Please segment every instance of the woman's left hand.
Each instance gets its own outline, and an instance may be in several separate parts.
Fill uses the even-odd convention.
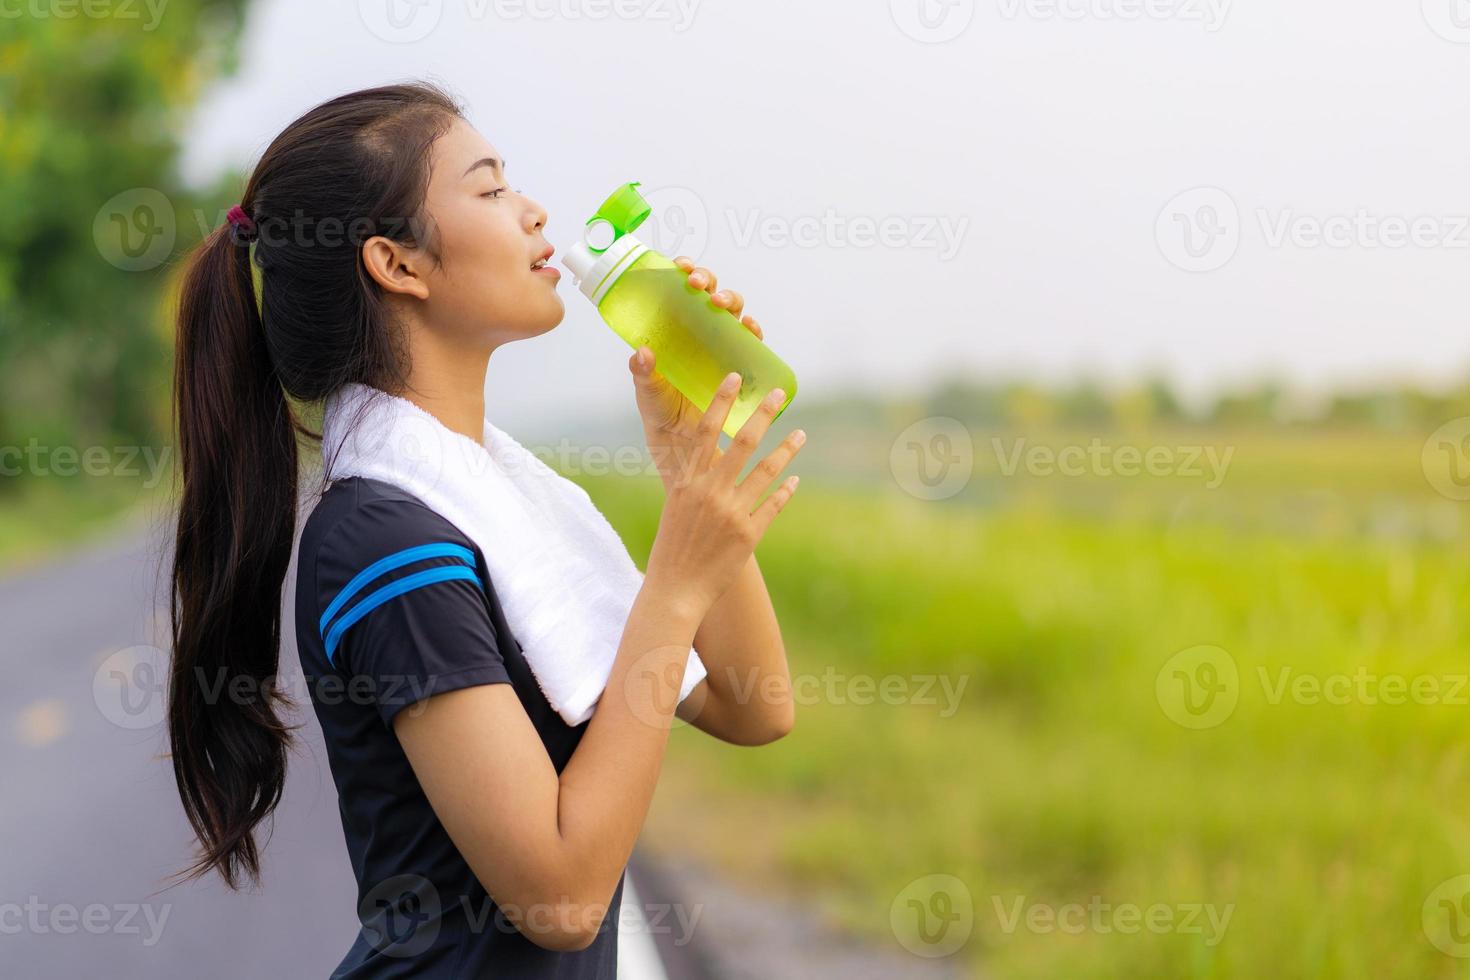
[[[666,485],[672,481],[682,461],[687,460],[694,438],[694,431],[704,412],[657,372],[654,352],[646,346],[640,346],[629,359],[629,367],[634,379],[637,402],[643,422],[649,450]],[[743,314],[744,298],[738,291],[717,288],[717,277],[708,269],[695,266],[693,260],[683,255],[673,260],[676,266],[687,273],[689,285],[711,293],[711,305],[728,311],[759,339],[763,339],[763,330],[754,318]]]

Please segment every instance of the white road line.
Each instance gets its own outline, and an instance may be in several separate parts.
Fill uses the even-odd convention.
[[[625,878],[621,904],[622,911],[619,919],[618,976],[621,980],[669,980],[644,913],[641,900],[635,888],[632,877],[629,873]]]

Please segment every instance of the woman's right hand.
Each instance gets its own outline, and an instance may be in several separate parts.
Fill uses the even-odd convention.
[[[773,421],[786,396],[777,390],[767,397],[737,433],[727,451],[719,453],[718,440],[739,388],[740,375],[733,373],[724,380],[701,419],[689,458],[680,461],[669,488],[645,578],[686,598],[700,616],[731,586],[763,535],[795,491],[799,477],[785,479],[762,503],[760,499],[805,443],[805,433],[798,428],[737,483],[738,477]]]

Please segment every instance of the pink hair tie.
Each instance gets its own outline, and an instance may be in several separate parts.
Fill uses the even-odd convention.
[[[235,231],[236,241],[251,242],[255,240],[256,224],[243,209],[239,204],[228,209],[227,220]]]

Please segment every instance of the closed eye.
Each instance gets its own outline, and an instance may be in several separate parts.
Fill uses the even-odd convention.
[[[498,199],[498,196],[506,192],[509,189],[505,187],[501,187],[480,195],[483,197],[489,197],[493,199]]]

